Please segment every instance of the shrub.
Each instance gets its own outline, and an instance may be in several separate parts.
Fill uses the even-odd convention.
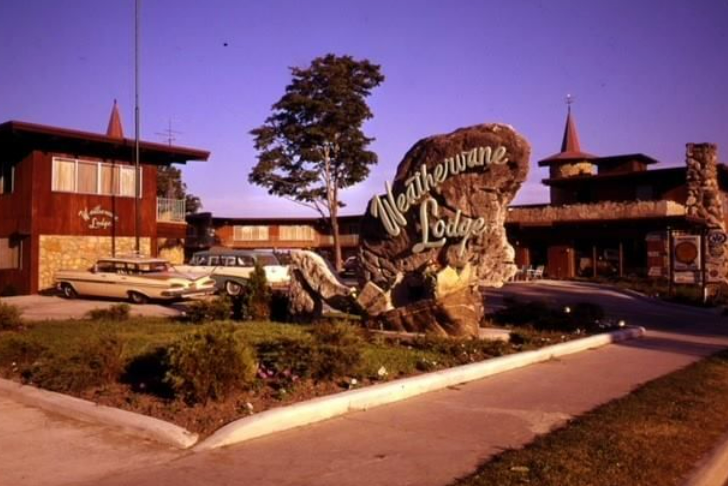
[[[168,349],[164,347],[157,347],[140,354],[134,357],[127,363],[122,378],[122,382],[130,385],[134,391],[156,395],[165,398],[171,398],[174,394],[166,378],[169,371],[169,358]]]
[[[280,338],[259,343],[257,347],[263,378],[271,379],[274,386],[288,383],[298,378],[312,378],[318,380],[330,380],[358,373],[363,360],[363,350],[364,342],[359,329],[348,324],[334,323],[321,323],[314,326],[310,339],[300,339]]]
[[[23,376],[26,381],[36,384],[46,389],[62,392],[80,392],[90,388],[106,385],[117,381],[120,377],[124,367],[122,342],[116,337],[110,335],[100,337],[84,344],[83,349],[74,350],[68,354],[56,355],[44,354],[23,372]]]
[[[320,380],[329,380],[356,373],[357,369],[362,362],[362,350],[364,342],[359,328],[349,324],[341,323],[327,323],[315,324],[312,333],[315,343],[311,373],[314,378]]]
[[[226,320],[230,318],[232,311],[232,303],[228,297],[224,296],[208,300],[192,301],[188,306],[186,314],[186,320],[194,323],[198,323]]]
[[[0,302],[0,331],[9,330],[20,330],[23,326],[20,309],[16,306],[2,302]]]
[[[290,301],[288,293],[283,291],[275,291],[271,293],[270,308],[270,320],[277,322],[289,322],[291,318],[289,311],[289,307]]]
[[[183,397],[189,403],[205,403],[209,400],[221,400],[234,391],[245,388],[253,382],[257,369],[257,365],[253,349],[245,342],[235,335],[234,329],[232,325],[215,324],[183,336],[169,348],[169,368],[165,380],[177,394]]]
[[[123,303],[117,304],[107,308],[91,309],[86,315],[87,318],[92,320],[103,321],[120,322],[128,320],[130,317],[130,312],[131,308],[128,304]]]
[[[575,322],[583,328],[591,329],[597,324],[604,319],[605,315],[604,308],[597,304],[585,302],[579,302],[574,305],[571,310],[571,315]]]
[[[272,299],[264,269],[257,261],[254,270],[250,276],[248,283],[249,300],[248,301],[248,309],[250,316],[253,320],[267,320],[270,318],[271,310],[270,308]]]
[[[14,364],[17,369],[23,369],[41,357],[47,351],[46,347],[22,334],[19,334],[0,341],[0,366],[10,366]]]
[[[492,341],[476,339],[460,339],[427,335],[415,338],[411,343],[412,348],[435,353],[442,356],[443,365],[452,366],[469,363],[503,355],[508,345],[502,341]],[[427,363],[418,364],[418,369],[428,372]]]

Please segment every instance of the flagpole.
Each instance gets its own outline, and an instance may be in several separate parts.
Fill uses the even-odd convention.
[[[139,22],[140,0],[135,0],[135,34],[134,51],[135,115],[135,135],[134,152],[135,174],[135,247],[136,255],[141,255],[140,238],[141,221],[140,206],[141,189],[140,186],[140,112],[139,103]]]

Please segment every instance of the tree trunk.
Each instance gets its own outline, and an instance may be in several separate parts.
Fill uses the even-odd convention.
[[[340,240],[339,234],[338,215],[338,209],[334,204],[330,212],[330,221],[333,239],[334,253],[334,264],[337,272],[341,272],[343,268],[342,261],[342,256]]]

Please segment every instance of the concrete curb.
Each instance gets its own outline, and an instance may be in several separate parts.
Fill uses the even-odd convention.
[[[194,447],[193,451],[204,451],[238,443],[259,437],[322,421],[356,411],[360,411],[410,398],[421,394],[480,379],[540,362],[621,341],[643,336],[646,332],[643,327],[629,327],[624,329],[542,348],[538,350],[524,352],[408,378],[348,391],[288,406],[270,410],[235,421],[223,427]]]
[[[722,437],[720,444],[714,449],[702,460],[698,464],[686,481],[682,486],[723,486],[728,480],[728,433]]]
[[[24,404],[39,408],[68,417],[88,422],[120,428],[131,434],[149,439],[181,449],[188,449],[198,441],[198,435],[183,428],[167,422],[140,414],[101,405],[77,398],[20,384],[9,380],[0,379],[0,393]]]

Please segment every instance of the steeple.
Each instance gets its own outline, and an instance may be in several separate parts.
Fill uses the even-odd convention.
[[[597,158],[596,156],[585,152],[582,152],[574,118],[572,114],[571,105],[574,103],[572,95],[567,95],[566,102],[568,107],[567,116],[560,152],[544,159],[538,162],[539,166],[550,166],[556,163],[561,163],[567,161],[587,161],[591,159]]]
[[[561,153],[581,153],[580,145],[575,123],[571,111],[571,103],[573,103],[573,98],[569,95],[567,98],[568,110],[566,123],[561,148]]]
[[[119,111],[116,100],[115,98],[107,130],[107,136],[111,138],[124,139],[123,128]]]

